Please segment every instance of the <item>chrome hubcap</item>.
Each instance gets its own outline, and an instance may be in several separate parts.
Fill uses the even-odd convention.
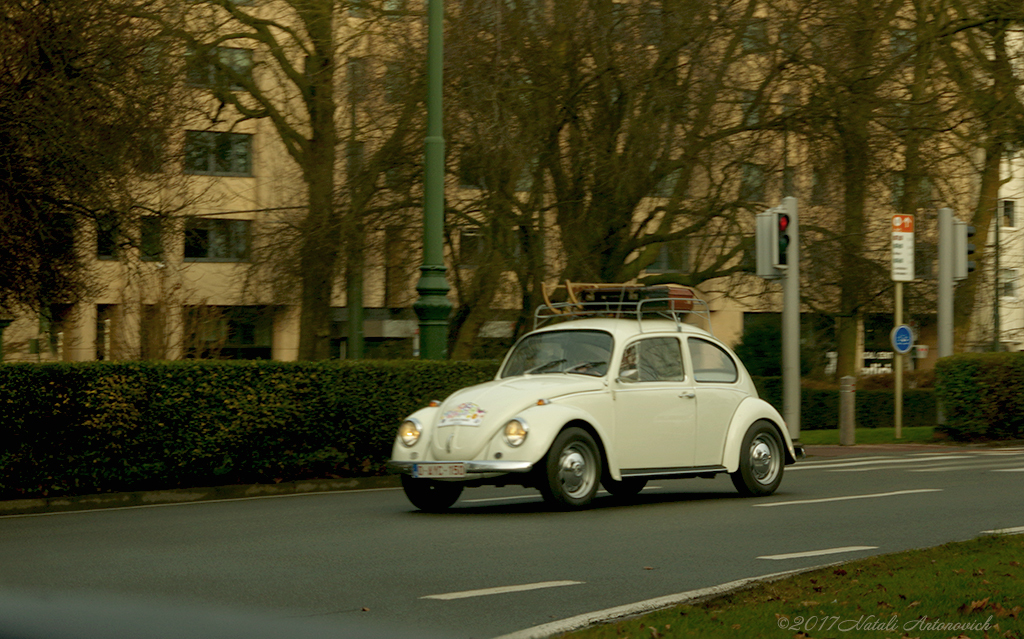
[[[777,453],[774,449],[774,441],[766,435],[759,435],[752,443],[750,452],[751,458],[751,468],[753,476],[759,483],[768,484],[774,480],[778,472],[778,463],[779,459]]]
[[[571,445],[563,451],[559,465],[559,480],[568,495],[575,497],[587,493],[595,480],[594,476],[594,466],[589,451]]]

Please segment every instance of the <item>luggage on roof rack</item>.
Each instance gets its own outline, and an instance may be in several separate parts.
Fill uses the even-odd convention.
[[[672,319],[679,323],[683,322],[681,315],[694,314],[704,319],[711,331],[709,310],[706,302],[697,296],[696,292],[691,288],[676,284],[648,285],[635,284],[575,283],[567,280],[564,285],[544,286],[542,290],[545,302],[535,312],[535,328],[551,320],[590,317],[609,317],[635,319],[639,320],[656,316]]]

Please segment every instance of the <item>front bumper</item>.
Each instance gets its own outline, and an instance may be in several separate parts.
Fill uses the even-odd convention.
[[[434,463],[441,464],[461,463],[465,465],[465,471],[467,475],[474,474],[526,473],[531,471],[534,465],[532,462],[518,461],[487,461],[483,460],[467,461],[436,462],[400,461],[392,460],[387,463],[387,468],[390,473],[412,475],[414,466],[418,465],[426,465]]]

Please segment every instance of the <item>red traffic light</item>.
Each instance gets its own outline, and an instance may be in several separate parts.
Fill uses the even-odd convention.
[[[778,227],[780,231],[786,231],[789,225],[789,219],[788,215],[784,214],[780,214],[778,217]]]

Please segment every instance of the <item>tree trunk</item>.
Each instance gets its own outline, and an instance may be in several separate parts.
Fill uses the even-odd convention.
[[[307,27],[312,51],[307,60],[307,75],[309,79],[307,106],[311,131],[302,168],[308,191],[309,212],[304,223],[300,263],[302,269],[299,350],[299,360],[318,360],[328,358],[331,332],[331,303],[340,250],[340,219],[333,202],[336,134],[334,92],[334,46],[333,1],[322,1],[296,4]]]

